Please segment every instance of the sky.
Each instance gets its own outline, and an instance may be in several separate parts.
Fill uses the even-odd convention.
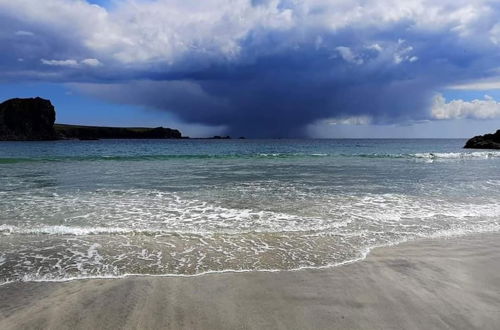
[[[89,125],[171,127],[180,129],[184,135],[199,137],[220,134],[253,137],[377,138],[398,137],[462,138],[494,131],[500,127],[500,2],[490,0],[190,0],[0,0],[0,101],[15,97],[41,97],[50,99],[56,108],[57,122]]]

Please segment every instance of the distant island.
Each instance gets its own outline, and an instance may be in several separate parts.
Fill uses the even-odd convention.
[[[500,130],[497,130],[496,133],[492,134],[487,134],[480,136],[476,136],[468,140],[465,145],[464,148],[478,149],[500,149]]]
[[[91,140],[104,139],[178,139],[182,138],[181,132],[175,129],[159,127],[155,128],[131,127],[106,127],[75,125],[55,124],[56,114],[54,107],[50,101],[39,97],[35,98],[17,98],[8,100],[0,104],[0,141],[35,141],[69,139]]]

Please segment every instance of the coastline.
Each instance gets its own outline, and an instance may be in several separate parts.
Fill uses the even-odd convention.
[[[275,328],[290,329],[360,329],[415,328],[494,329],[500,322],[500,232],[448,238],[419,240],[392,246],[373,249],[366,259],[331,268],[270,272],[216,273],[190,277],[168,277],[132,276],[120,279],[96,279],[61,282],[21,282],[6,284],[0,287],[0,329],[63,328],[88,329],[92,328],[195,329]]]

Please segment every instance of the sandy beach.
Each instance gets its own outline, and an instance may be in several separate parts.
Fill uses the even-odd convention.
[[[497,329],[500,324],[500,234],[480,234],[466,237],[436,240],[426,240],[373,250],[366,260],[334,268],[269,273],[258,272],[214,274],[192,277],[134,277],[110,280],[83,280],[60,283],[14,283],[0,287],[0,329],[266,329]]]

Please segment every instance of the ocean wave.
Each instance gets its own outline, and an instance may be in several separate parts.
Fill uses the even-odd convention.
[[[337,156],[339,155],[333,155],[317,153],[310,154],[300,153],[259,153],[255,154],[187,154],[143,155],[100,155],[78,156],[59,156],[23,158],[24,157],[6,157],[0,158],[0,164],[10,164],[34,162],[60,162],[99,161],[157,161],[180,160],[221,160],[244,159],[268,159],[293,158],[316,157]]]
[[[482,152],[460,152],[438,153],[418,153],[411,155],[416,158],[433,159],[481,159],[500,158],[500,152],[490,151],[486,151]]]
[[[68,226],[60,225],[26,228],[9,225],[0,225],[0,234],[5,235],[19,234],[24,235],[72,235],[77,236],[107,234],[130,234],[137,233],[154,234],[159,232],[150,230],[136,230],[129,228],[107,227],[90,227]]]
[[[319,195],[312,192],[295,191],[287,185],[286,192],[301,196],[306,199],[297,202],[305,206],[309,205],[309,200],[314,200],[317,207],[302,214],[300,204],[288,209],[266,209],[239,208],[208,201],[194,199],[171,192],[145,189],[133,189],[121,190],[105,189],[87,192],[76,192],[64,194],[50,194],[37,196],[23,195],[11,200],[4,200],[0,205],[3,209],[4,222],[0,227],[0,235],[22,234],[27,235],[71,235],[78,236],[107,234],[112,235],[168,235],[174,233],[200,235],[223,234],[260,233],[323,232],[344,229],[358,221],[368,224],[396,224],[413,219],[417,222],[442,217],[465,219],[469,217],[500,217],[500,206],[495,200],[467,201],[437,200],[433,197],[416,197],[400,194],[328,195]],[[242,187],[250,192],[260,191],[260,187]],[[280,189],[274,185],[272,189]]]
[[[381,153],[356,154],[350,155],[345,154],[342,156],[349,157],[377,158],[409,159],[413,159],[440,160],[456,160],[479,159],[489,159],[500,158],[500,151],[486,151],[482,152],[435,152],[413,153],[397,153],[393,154]]]
[[[245,155],[216,155],[204,154],[178,155],[173,154],[171,155],[99,155],[77,156],[59,156],[37,157],[27,158],[29,157],[6,157],[0,158],[0,164],[7,164],[31,162],[63,162],[94,161],[145,161],[187,159],[226,159],[246,157]]]
[[[462,237],[470,235],[493,233],[500,231],[500,225],[491,225],[480,228],[469,228],[454,230],[442,230],[429,235],[417,235],[379,244],[374,244],[362,247],[354,257],[345,260],[312,266],[305,265],[289,268],[253,268],[209,270],[191,274],[175,273],[133,273],[125,272],[120,274],[114,273],[90,274],[69,274],[62,276],[51,274],[39,275],[41,274],[28,273],[18,277],[0,279],[0,286],[8,285],[13,283],[22,282],[67,282],[80,280],[99,279],[121,279],[131,277],[196,277],[214,274],[239,273],[257,272],[262,273],[293,272],[307,270],[318,270],[344,266],[365,260],[374,249],[395,246],[405,243],[414,242],[429,239],[445,239]]]
[[[474,152],[444,152],[404,153],[304,153],[267,153],[245,154],[190,154],[178,155],[174,154],[156,155],[105,155],[71,156],[29,157],[4,157],[0,158],[0,164],[10,164],[36,162],[51,162],[108,161],[157,161],[180,160],[211,160],[260,159],[281,159],[330,157],[333,158],[351,158],[398,159],[414,159],[437,160],[456,160],[479,159],[489,159],[500,158],[500,152],[492,151]]]

